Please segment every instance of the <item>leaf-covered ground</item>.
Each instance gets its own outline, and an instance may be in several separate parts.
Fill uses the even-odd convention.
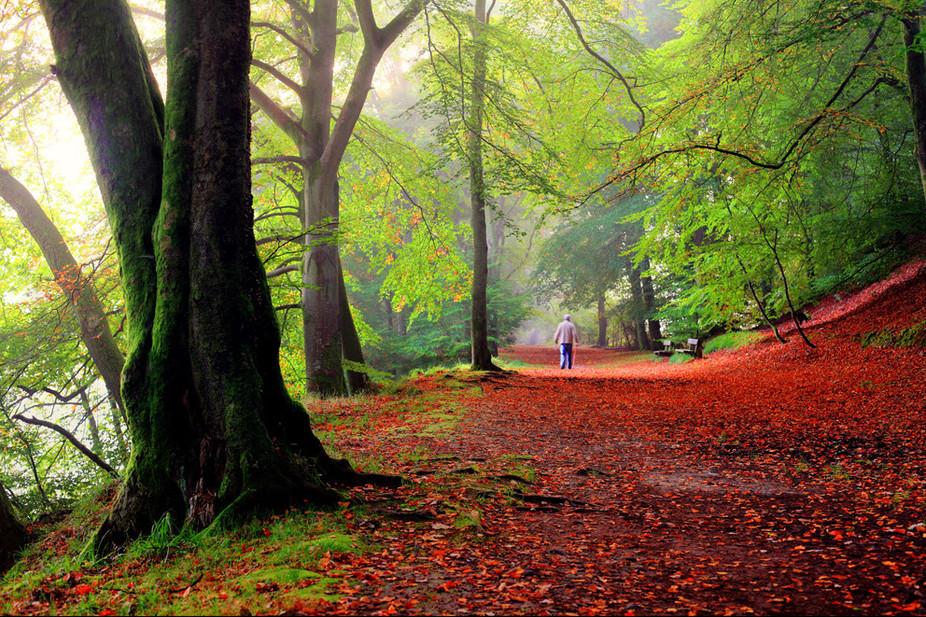
[[[575,371],[559,371],[553,348],[513,348],[505,356],[537,367],[502,376],[439,372],[413,379],[393,394],[312,404],[316,426],[327,443],[368,470],[399,472],[410,480],[401,490],[357,489],[334,512],[293,512],[228,535],[183,538],[171,543],[152,538],[115,561],[87,564],[72,559],[84,531],[66,520],[3,580],[0,611],[35,612],[414,613],[575,614],[924,613],[926,574],[926,340],[926,263],[909,264],[890,279],[845,299],[829,299],[814,310],[807,330],[818,347],[810,350],[788,329],[786,346],[769,340],[686,364],[656,363],[647,356],[580,348]]]

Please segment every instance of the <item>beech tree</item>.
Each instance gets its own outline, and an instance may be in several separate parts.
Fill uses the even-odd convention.
[[[106,549],[147,531],[166,515],[174,525],[204,526],[263,508],[279,507],[297,500],[331,501],[336,495],[327,483],[360,479],[346,462],[330,458],[312,432],[307,414],[287,393],[279,369],[279,336],[265,274],[254,243],[250,188],[248,69],[250,62],[248,1],[225,2],[220,12],[191,0],[170,0],[166,7],[168,95],[164,105],[125,0],[84,1],[44,0],[41,5],[55,51],[57,76],[84,134],[119,253],[128,319],[128,354],[121,388],[135,444],[126,478],[113,509],[96,536],[96,547]]]
[[[483,163],[483,131],[488,47],[483,32],[491,14],[486,8],[486,0],[476,0],[471,30],[474,47],[469,115],[466,121],[467,129],[467,159],[470,183],[471,221],[473,233],[473,274],[471,320],[471,337],[472,369],[477,370],[500,370],[493,363],[488,341],[488,317],[487,300],[488,278],[488,251],[486,213],[486,196],[485,173]]]
[[[68,299],[78,320],[82,339],[113,400],[122,410],[120,375],[125,360],[114,339],[103,305],[99,298],[93,281],[85,276],[58,229],[29,190],[6,170],[0,167],[0,198],[4,199],[16,213],[20,221],[40,248],[57,284]]]
[[[338,248],[339,216],[338,171],[352,134],[361,115],[377,67],[385,52],[423,9],[427,0],[410,0],[393,19],[380,28],[376,21],[371,0],[354,0],[353,8],[355,23],[345,27],[338,27],[339,7],[348,4],[337,0],[289,0],[290,23],[286,26],[259,20],[255,25],[277,34],[287,45],[287,53],[295,55],[299,76],[295,80],[274,64],[257,60],[252,62],[255,67],[274,77],[284,88],[297,96],[301,110],[298,116],[277,102],[259,85],[251,83],[251,94],[255,103],[289,138],[296,147],[299,156],[284,158],[299,165],[303,183],[303,197],[299,217],[305,231],[306,250],[302,265],[303,289],[302,306],[308,390],[324,395],[340,395],[366,387],[366,374],[348,370],[349,383],[345,382],[344,360],[363,365],[363,354],[347,300]],[[362,34],[363,46],[348,92],[332,127],[336,50],[339,35],[359,30]]]

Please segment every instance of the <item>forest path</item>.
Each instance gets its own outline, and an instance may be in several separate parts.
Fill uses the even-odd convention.
[[[514,347],[507,357],[550,368],[527,367],[507,375],[471,376],[481,392],[460,399],[466,410],[459,424],[444,437],[404,443],[383,440],[376,451],[425,447],[431,454],[420,460],[397,457],[397,469],[416,480],[406,495],[406,505],[435,513],[432,523],[387,523],[373,533],[387,541],[381,554],[350,559],[343,565],[363,582],[333,607],[348,612],[574,614],[924,613],[926,599],[926,356],[921,347],[863,347],[862,336],[887,329],[895,332],[926,320],[926,270],[921,263],[902,281],[885,281],[837,304],[823,304],[807,326],[817,348],[807,348],[794,336],[783,346],[768,337],[753,346],[681,365],[655,362],[645,356],[579,348],[576,370],[559,371],[555,347]],[[426,392],[453,378],[441,374],[412,383]]]
[[[854,609],[880,613],[917,608],[926,571],[922,484],[923,456],[905,445],[904,429],[923,419],[922,403],[906,408],[907,418],[865,418],[868,410],[899,400],[924,368],[894,377],[893,388],[878,365],[831,372],[797,363],[777,362],[774,373],[712,366],[658,364],[632,356],[585,350],[585,359],[595,364],[570,371],[530,368],[508,378],[488,381],[445,453],[480,464],[496,475],[506,471],[499,461],[513,461],[532,470],[533,485],[516,489],[532,495],[529,500],[487,504],[484,518],[488,538],[458,553],[463,561],[506,564],[494,579],[461,580],[456,592],[474,612],[747,613],[789,612],[827,614]],[[446,613],[449,598],[438,596],[431,608]],[[881,395],[863,398],[865,377]],[[555,352],[526,349],[521,357]],[[451,562],[444,572],[460,571]],[[887,435],[884,422],[895,424]]]

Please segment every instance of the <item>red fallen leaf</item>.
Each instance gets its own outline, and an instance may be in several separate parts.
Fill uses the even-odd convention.
[[[93,587],[87,584],[79,584],[72,588],[73,594],[80,595],[87,595],[93,593]]]
[[[99,611],[97,614],[100,617],[111,617],[116,615],[117,614],[114,610],[110,609],[104,609]]]
[[[914,601],[904,605],[894,605],[894,608],[900,611],[907,612],[911,612],[919,610],[921,607],[921,601]]]
[[[271,535],[271,531],[267,528],[263,528],[262,530],[262,534],[266,537],[270,537]]]

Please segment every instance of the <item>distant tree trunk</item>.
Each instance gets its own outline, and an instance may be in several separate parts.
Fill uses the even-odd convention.
[[[12,563],[19,551],[24,545],[27,538],[26,531],[15,516],[5,488],[0,483],[0,573]]]
[[[110,394],[120,408],[122,407],[121,386],[121,373],[124,363],[124,358],[113,337],[103,305],[98,296],[92,279],[85,277],[59,231],[28,189],[4,169],[0,168],[0,195],[15,211],[20,221],[40,248],[57,284],[68,299],[77,318],[81,333],[81,338],[88,351]]]
[[[625,321],[621,323],[621,328],[623,332],[623,337],[624,341],[628,347],[639,349],[639,340],[637,337],[638,333],[635,326],[635,320],[629,323]]]
[[[628,263],[628,279],[630,284],[631,294],[634,310],[633,321],[637,344],[638,349],[643,350],[651,349],[651,344],[647,332],[645,314],[646,310],[640,269]]]
[[[310,170],[305,182],[306,225],[309,230],[307,240],[308,247],[303,266],[303,319],[308,389],[323,396],[337,396],[347,393],[343,362],[342,284],[337,240],[339,212],[335,179],[322,172],[320,163],[315,163]]]
[[[360,339],[352,316],[343,276],[339,276],[339,283],[341,298],[341,330],[344,359],[356,365],[365,365]],[[356,394],[368,390],[370,386],[368,373],[347,369],[347,381],[350,394]]]
[[[301,119],[275,102],[255,84],[249,84],[255,102],[297,147],[301,158],[304,187],[301,220],[307,233],[302,272],[304,285],[302,303],[308,390],[326,397],[347,394],[349,389],[363,389],[369,382],[365,373],[349,371],[345,381],[344,359],[363,365],[362,351],[352,317],[341,314],[347,309],[343,286],[343,274],[338,253],[339,201],[337,183],[338,169],[369,92],[376,69],[385,52],[423,9],[426,0],[411,0],[383,27],[377,26],[371,0],[354,0],[352,11],[363,37],[363,47],[346,97],[332,127],[332,98],[334,86],[337,37],[342,30],[338,24],[339,0],[288,0],[292,27],[286,39],[292,44],[301,79],[300,84],[269,65],[260,66],[298,96],[302,110]]]
[[[600,347],[607,347],[607,335],[608,321],[606,311],[605,296],[602,294],[598,296],[597,305],[598,331],[598,336],[597,345]]]
[[[921,48],[922,42],[918,40],[921,34],[921,26],[924,9],[921,2],[920,7],[915,13],[909,14],[902,20],[906,53],[906,72],[910,96],[914,134],[915,150],[924,196],[926,198],[926,58]]]
[[[641,275],[641,285],[647,324],[648,336],[650,343],[650,349],[654,348],[656,342],[662,338],[661,329],[661,325],[658,319],[652,318],[656,310],[655,292],[651,276],[646,275]],[[644,258],[641,262],[641,272],[649,271],[650,266],[649,258]]]
[[[84,410],[87,423],[91,438],[92,450],[96,455],[102,455],[102,443],[99,428],[85,388],[80,391],[81,404]]]
[[[123,428],[124,410],[120,410],[110,396],[110,418],[113,425],[114,432],[119,448],[120,458],[121,462],[125,463],[130,455],[130,447],[126,440]]]
[[[346,462],[330,459],[311,430],[308,415],[286,392],[279,365],[280,338],[264,270],[256,251],[250,193],[248,75],[250,57],[249,1],[229,0],[220,9],[188,0],[168,0],[166,8],[169,97],[162,124],[161,100],[125,0],[41,0],[57,59],[57,74],[84,132],[119,250],[127,307],[130,350],[124,374],[123,393],[135,444],[127,478],[114,507],[95,539],[101,550],[150,531],[153,524],[168,515],[175,527],[185,523],[197,528],[254,512],[309,500],[328,503],[337,498],[326,482],[358,479]]]
[[[488,341],[487,291],[488,281],[488,255],[486,209],[486,191],[482,148],[487,62],[487,47],[483,33],[487,20],[485,0],[476,0],[472,33],[475,49],[473,63],[473,74],[469,116],[466,120],[467,130],[467,156],[469,169],[471,202],[471,222],[473,233],[473,272],[471,318],[471,353],[473,370],[499,370],[493,363]]]
[[[504,253],[505,235],[505,216],[500,210],[500,204],[494,209],[489,208],[487,226],[491,231],[491,235],[488,239],[488,274],[487,278],[489,290],[494,285],[500,282],[502,277],[502,262]],[[492,357],[499,357],[499,342],[501,338],[501,333],[499,325],[499,316],[496,310],[489,309],[488,313],[489,335],[489,347]]]

